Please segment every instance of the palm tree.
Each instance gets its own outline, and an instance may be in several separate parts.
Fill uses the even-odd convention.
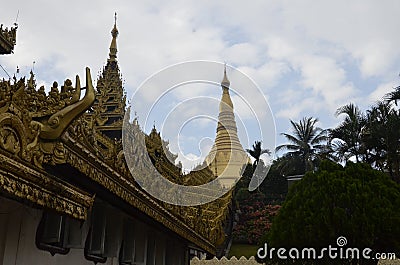
[[[254,141],[256,142],[252,145],[252,149],[246,149],[246,150],[255,160],[253,164],[253,173],[256,178],[257,182],[257,189],[259,193],[260,191],[260,184],[264,179],[266,175],[265,169],[266,171],[267,169],[265,165],[261,159],[261,155],[266,154],[270,155],[271,153],[269,149],[262,149],[261,145],[261,141]],[[258,167],[259,163],[262,166]]]
[[[252,145],[252,149],[246,149],[246,151],[250,154],[248,155],[252,156],[255,160],[253,164],[254,169],[259,163],[259,162],[261,155],[266,154],[270,155],[271,153],[269,149],[262,149],[261,144],[262,144],[261,141],[254,141],[256,142]]]
[[[304,167],[304,172],[314,169],[314,164],[319,156],[319,152],[326,149],[327,131],[320,128],[316,126],[318,119],[310,117],[305,117],[297,123],[291,120],[290,121],[293,128],[293,135],[286,133],[281,133],[290,143],[281,145],[276,147],[276,151],[285,150],[290,151],[284,156],[291,157],[300,157],[301,160]]]
[[[362,159],[362,155],[367,153],[363,144],[362,137],[364,127],[366,124],[366,120],[364,115],[357,106],[352,103],[350,103],[337,109],[335,116],[345,115],[345,118],[341,124],[337,127],[331,130],[330,131],[330,140],[332,147],[341,161],[346,161],[352,157],[356,157],[355,158],[358,163]]]
[[[394,101],[396,106],[397,106],[397,100],[400,100],[400,86],[397,87],[393,89],[396,91],[391,92],[386,94],[384,98],[385,98],[386,101],[390,102]]]
[[[296,154],[286,153],[286,154],[282,156],[277,158],[273,163],[274,166],[281,176],[285,177],[290,176],[297,175],[301,175],[305,173],[304,164],[304,162],[302,158]]]
[[[367,112],[367,116],[366,133],[364,138],[365,144],[368,149],[369,159],[370,157],[369,163],[383,171],[387,171],[395,181],[400,181],[400,133],[399,135],[400,127],[400,114],[393,106],[390,102],[384,101],[380,101],[369,110]]]

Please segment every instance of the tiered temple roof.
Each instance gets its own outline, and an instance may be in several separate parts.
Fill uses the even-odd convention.
[[[122,128],[126,105],[126,95],[124,89],[121,75],[117,59],[117,42],[116,40],[119,34],[116,23],[116,16],[114,26],[111,32],[112,38],[109,50],[109,57],[106,64],[103,68],[101,73],[97,81],[96,99],[90,111],[86,114],[86,118],[93,128],[93,137],[95,149],[106,159],[110,158],[114,144],[121,141],[122,135]]]
[[[187,207],[168,204],[155,199],[143,190],[129,171],[122,148],[122,128],[124,116],[128,121],[128,130],[145,137],[145,150],[149,155],[154,166],[164,177],[173,182],[185,185],[197,185],[205,183],[215,178],[214,174],[209,168],[183,175],[181,169],[171,162],[177,157],[164,149],[166,143],[155,129],[148,136],[143,132],[135,120],[130,123],[125,108],[126,97],[123,89],[121,76],[116,58],[117,52],[116,40],[118,32],[115,22],[113,29],[109,57],[106,65],[97,81],[97,91],[93,87],[89,68],[86,72],[86,85],[82,87],[77,75],[74,87],[72,81],[68,79],[59,87],[55,81],[47,95],[43,86],[37,88],[33,71],[28,81],[23,78],[17,81],[0,81],[0,174],[0,193],[10,198],[80,220],[86,220],[97,198],[105,200],[122,211],[135,214],[144,220],[150,220],[170,233],[211,254],[216,254],[216,247],[224,241],[224,226],[230,210],[232,191],[227,192],[223,197],[204,205]],[[137,174],[147,177],[149,167],[143,167]],[[81,90],[85,90],[85,95],[81,97]],[[134,144],[131,148],[140,148]],[[138,155],[138,162],[142,161]]]
[[[123,119],[125,113],[126,101],[126,97],[117,60],[117,45],[116,41],[118,34],[115,20],[114,26],[111,32],[112,38],[110,49],[109,58],[97,81],[97,85],[96,100],[92,107],[95,126],[98,131],[112,139],[121,139],[121,134]]]

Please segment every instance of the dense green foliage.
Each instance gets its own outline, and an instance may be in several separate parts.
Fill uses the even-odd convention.
[[[379,101],[364,113],[355,105],[351,103],[339,108],[336,113],[337,115],[344,116],[344,120],[335,128],[330,130],[330,148],[338,161],[345,162],[349,160],[355,160],[358,162],[364,162],[369,164],[383,172],[388,172],[394,181],[400,183],[400,111],[394,107],[392,103],[387,101]],[[390,98],[395,99],[395,95],[400,92],[396,90],[392,93]]]
[[[397,87],[393,89],[395,90],[385,95],[385,100],[389,102],[395,102],[396,106],[397,105],[397,101],[400,100],[400,86]]]
[[[278,215],[275,219],[267,239],[270,246],[277,247],[310,247],[321,248],[330,245],[336,245],[336,239],[340,236],[346,237],[348,242],[347,246],[363,248],[368,247],[374,251],[395,252],[400,253],[400,186],[394,182],[385,174],[373,169],[369,165],[360,163],[354,164],[350,162],[344,168],[332,162],[324,161],[316,173],[308,172],[303,179],[291,187],[287,197]],[[345,264],[342,259],[338,264]]]
[[[275,160],[272,164],[265,179],[261,184],[259,189],[253,192],[249,192],[248,187],[254,171],[254,167],[248,163],[242,177],[235,187],[235,200],[240,204],[242,204],[250,198],[255,199],[255,198],[265,204],[281,204],[284,200],[286,196],[288,187],[287,181],[283,175],[280,168],[281,164],[280,165],[281,160]],[[257,196],[258,192],[262,194],[262,196]],[[264,166],[261,163],[260,166]]]
[[[257,190],[250,192],[248,189],[248,185],[253,174],[255,167],[249,164],[246,168],[242,178],[236,186],[235,194],[236,210],[237,215],[236,224],[233,231],[233,243],[251,244],[256,245],[264,234],[270,229],[272,223],[272,219],[276,216],[280,206],[279,204],[283,202],[287,192],[287,180],[277,173],[276,166],[273,164],[265,180]],[[258,166],[265,167],[261,161]],[[256,251],[252,254],[255,255]]]
[[[316,126],[317,118],[306,117],[297,122],[291,120],[292,133],[282,133],[289,143],[277,146],[277,151],[287,151],[273,161],[267,177],[256,192],[250,193],[247,188],[255,167],[263,162],[260,158],[261,154],[269,151],[261,149],[261,142],[255,142],[252,150],[247,150],[255,160],[254,166],[248,165],[244,176],[236,187],[235,197],[238,209],[243,211],[240,217],[242,221],[236,231],[242,241],[253,242],[259,235],[258,229],[264,230],[264,237],[260,240],[274,247],[308,247],[323,248],[329,245],[336,246],[336,239],[340,236],[347,237],[348,247],[370,248],[377,252],[395,252],[400,257],[400,171],[400,110],[397,104],[400,99],[400,85],[393,92],[386,94],[383,101],[379,101],[364,112],[357,105],[350,103],[337,109],[336,116],[343,119],[336,128],[322,129]],[[304,178],[292,186],[287,197],[287,176],[300,175],[305,174]],[[286,201],[276,217],[264,210],[271,205],[281,205],[286,197]],[[348,264],[342,260],[325,260],[314,264]],[[342,167],[337,161],[347,166]],[[284,263],[279,259],[278,264]]]

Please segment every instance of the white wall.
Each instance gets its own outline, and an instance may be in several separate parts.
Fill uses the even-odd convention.
[[[25,265],[30,264],[51,265],[62,265],[66,264],[83,265],[93,265],[94,263],[85,259],[84,254],[83,243],[81,248],[71,248],[68,254],[64,255],[56,254],[53,256],[47,251],[41,250],[36,247],[35,241],[37,228],[42,217],[43,211],[38,209],[31,208],[12,200],[6,199],[0,196],[0,265]],[[149,226],[140,221],[136,220],[134,225],[137,225],[134,233],[135,237],[136,259],[141,255],[143,258],[142,262],[134,263],[140,265],[146,264],[157,265],[184,265],[185,249],[183,245],[173,240],[169,242],[168,237],[160,232],[156,231]],[[108,258],[105,265],[115,265],[119,264],[118,257]],[[149,249],[149,239],[152,239],[153,244],[152,253]],[[143,252],[138,256],[138,252]]]
[[[36,230],[42,215],[42,211],[37,209],[29,208],[19,203],[0,197],[0,264],[5,265],[25,265],[29,264],[52,265],[74,264],[93,265],[94,263],[85,259],[83,249],[71,249],[67,255],[58,255],[52,256],[49,252],[40,250],[35,246],[35,240]],[[110,265],[118,264],[118,258],[108,258],[105,264]]]

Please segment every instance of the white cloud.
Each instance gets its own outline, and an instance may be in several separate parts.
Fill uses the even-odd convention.
[[[393,92],[394,88],[398,86],[398,83],[392,82],[388,82],[386,83],[381,84],[371,93],[370,93],[368,97],[369,103],[373,104],[378,101],[382,100],[385,95],[386,94],[392,92]]]
[[[345,70],[336,64],[334,59],[318,56],[305,56],[300,62],[301,73],[303,78],[302,83],[305,87],[309,87],[313,89],[314,93],[322,95],[323,98],[330,107],[336,106],[353,95],[355,91],[353,85],[346,80]]]
[[[223,52],[224,56],[229,63],[235,65],[244,65],[257,66],[257,64],[259,64],[262,59],[261,55],[261,51],[259,50],[260,46],[256,44],[246,42],[244,43],[238,43],[233,45],[229,47],[225,50]]]
[[[375,40],[377,41],[372,41],[366,44],[358,50],[354,52],[355,56],[360,60],[360,69],[364,76],[375,76],[384,75],[390,68],[394,62],[395,56],[392,55],[398,53],[398,49],[395,44],[387,40]]]
[[[91,67],[93,80],[106,61],[111,38],[110,31],[113,25],[113,12],[118,11],[118,59],[129,96],[150,75],[169,65],[183,61],[201,59],[206,60],[225,61],[246,73],[258,84],[277,114],[278,132],[285,130],[290,118],[296,119],[302,116],[317,116],[328,126],[336,121],[333,114],[337,107],[351,101],[361,105],[381,97],[393,87],[398,85],[398,80],[393,80],[399,72],[400,51],[396,45],[400,40],[398,33],[400,2],[396,0],[377,1],[367,0],[343,1],[266,1],[226,3],[218,2],[185,2],[177,1],[161,2],[121,1],[113,2],[102,0],[92,3],[79,1],[57,2],[42,0],[31,2],[16,0],[2,6],[0,13],[4,26],[11,26],[18,10],[20,10],[15,54],[0,57],[0,63],[12,75],[18,64],[22,74],[28,75],[34,60],[36,77],[47,88],[56,79],[60,84],[67,78],[73,79],[77,73],[83,80],[85,66]],[[166,75],[141,95],[145,99],[133,107],[137,110],[154,100],[175,77]],[[249,84],[238,82],[233,70],[229,75],[232,87],[240,94],[244,94]],[[181,90],[175,95],[180,99],[202,95],[201,87],[191,90]],[[264,108],[259,102],[255,92],[248,91],[253,108]],[[222,77],[221,69],[208,69],[215,74],[215,79],[218,83]],[[235,108],[247,117],[242,105],[235,101]],[[174,102],[168,102],[167,106],[172,106]],[[2,71],[1,77],[6,76]]]

